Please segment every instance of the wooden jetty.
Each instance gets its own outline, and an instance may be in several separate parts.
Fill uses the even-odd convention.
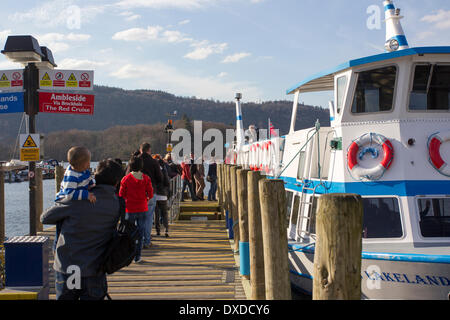
[[[163,232],[160,236],[155,236],[156,232],[152,229],[152,248],[142,250],[142,258],[145,263],[139,264],[132,263],[127,267],[113,274],[108,276],[108,292],[113,300],[134,300],[161,299],[175,300],[179,299],[196,300],[243,300],[247,298],[244,289],[225,225],[225,220],[214,220],[218,215],[211,211],[211,207],[218,208],[218,202],[194,202],[186,201],[181,204],[180,217],[184,220],[178,220],[169,226],[169,238],[165,237]],[[50,274],[50,299],[55,299],[54,280],[54,273],[51,267]],[[52,228],[39,233],[53,239],[55,230]],[[188,221],[183,215],[185,207],[193,219]],[[51,257],[49,266],[53,265],[53,257]],[[195,217],[208,217],[200,220]]]

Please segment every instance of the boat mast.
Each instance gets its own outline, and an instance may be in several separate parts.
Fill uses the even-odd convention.
[[[404,17],[400,15],[400,9],[395,7],[392,0],[385,0],[384,3],[385,14],[386,30],[386,36],[385,49],[390,52],[407,49],[409,48],[409,46],[405,35],[400,21]]]
[[[240,149],[244,143],[244,133],[242,115],[241,107],[241,103],[240,101],[242,97],[242,93],[236,93],[235,97],[236,101],[236,150],[240,150]]]

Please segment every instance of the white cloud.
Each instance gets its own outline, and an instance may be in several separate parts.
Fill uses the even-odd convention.
[[[140,41],[142,42],[152,40],[157,40],[161,31],[164,29],[160,26],[148,26],[147,29],[141,28],[133,28],[119,32],[115,33],[112,38],[113,40],[136,41]]]
[[[79,34],[71,33],[67,34],[55,33],[48,33],[36,37],[43,42],[67,41],[72,41],[76,42],[81,41],[86,41],[90,39],[92,35],[86,34]]]
[[[247,57],[251,55],[250,53],[242,52],[243,53],[239,53],[231,55],[230,55],[224,58],[225,59],[221,62],[224,63],[235,63],[241,60],[242,59]]]
[[[25,12],[17,12],[9,15],[8,19],[15,23],[26,22],[30,22],[41,27],[51,27],[64,26],[70,29],[80,29],[82,23],[92,22],[97,16],[105,11],[105,10],[112,5],[93,5],[82,7],[75,5],[76,1],[74,0],[50,0],[52,1],[47,1]]]
[[[192,44],[192,46],[196,48],[195,49],[184,56],[186,58],[194,60],[201,60],[205,59],[211,55],[214,54],[218,54],[223,53],[224,50],[228,47],[228,43],[214,44],[209,44],[208,41],[203,41],[196,43]]]
[[[183,20],[178,23],[178,25],[183,25],[191,23],[190,22],[190,20],[188,19],[184,19],[186,20]]]
[[[149,41],[159,41],[171,43],[184,42],[191,42],[194,40],[188,37],[187,37],[179,31],[167,30],[160,26],[148,26],[147,29],[141,28],[133,28],[115,33],[112,38],[113,40],[134,41],[144,42]]]
[[[441,30],[450,28],[450,10],[446,11],[442,9],[440,9],[434,14],[424,16],[424,17],[420,20],[425,22],[432,23],[437,29],[441,29]]]
[[[222,78],[228,76],[228,73],[224,72],[220,72],[218,75],[219,78]]]
[[[137,14],[135,15],[130,16],[125,19],[127,21],[133,21],[141,18],[141,16]]]
[[[92,36],[88,34],[79,34],[71,33],[67,34],[57,33],[48,33],[46,34],[35,36],[40,44],[46,46],[52,50],[52,53],[56,53],[66,51],[77,42],[83,42],[88,41]],[[71,41],[71,44],[66,43]]]
[[[0,32],[0,41],[6,41],[7,37],[12,34],[12,31],[9,29],[1,31]]]
[[[107,61],[96,61],[85,59],[79,59],[67,58],[58,63],[58,68],[65,69],[94,69],[99,67],[103,67],[111,64],[111,62]]]
[[[150,62],[143,65],[139,65],[127,64],[115,71],[109,74],[109,75],[126,83],[132,83],[134,88],[137,84],[146,89],[161,90],[169,92],[173,92],[179,95],[194,96],[208,99],[212,97],[219,99],[228,101],[232,100],[234,92],[243,92],[249,100],[254,100],[261,96],[262,91],[258,88],[249,83],[243,82],[226,82],[216,76],[210,77],[204,77],[197,75],[184,74],[178,69],[160,62]]]
[[[117,6],[127,8],[146,8],[163,9],[168,8],[191,9],[198,9],[210,4],[218,1],[216,0],[123,0],[116,3]]]

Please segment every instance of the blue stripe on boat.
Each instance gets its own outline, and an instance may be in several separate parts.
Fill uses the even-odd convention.
[[[420,254],[398,253],[372,252],[362,251],[362,259],[373,260],[382,260],[393,261],[410,262],[433,263],[450,264],[450,255],[434,255]],[[301,245],[289,244],[288,247],[291,252],[295,251],[313,254],[315,250],[313,246],[309,245]]]

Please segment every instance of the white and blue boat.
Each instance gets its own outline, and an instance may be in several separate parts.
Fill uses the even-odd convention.
[[[294,95],[292,118],[289,132],[286,136],[256,141],[245,139],[242,122],[240,96],[237,97],[237,140],[227,157],[229,161],[254,170],[260,170],[274,178],[284,179],[288,212],[287,218],[291,284],[300,290],[311,294],[313,272],[315,239],[315,214],[318,197],[326,193],[355,193],[362,196],[364,205],[362,268],[362,299],[449,299],[450,285],[450,47],[422,47],[410,48],[401,26],[400,10],[395,8],[392,1],[384,1],[386,21],[386,53],[352,60],[308,78],[287,90],[287,94]],[[295,130],[299,96],[305,92],[334,91],[334,101],[330,102],[330,127],[321,127],[318,123],[310,129]]]

